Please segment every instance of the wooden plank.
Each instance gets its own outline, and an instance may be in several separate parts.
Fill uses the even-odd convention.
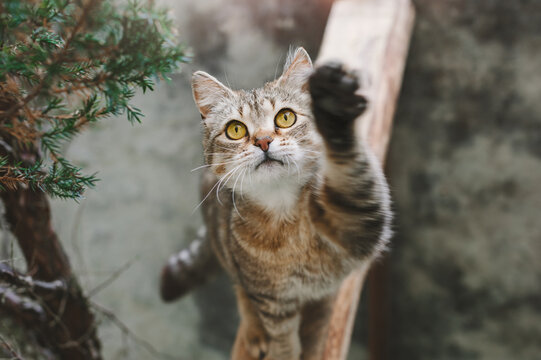
[[[339,0],[334,3],[329,17],[317,63],[335,59],[345,63],[348,68],[360,71],[365,77],[367,83],[362,91],[370,100],[370,107],[357,124],[357,130],[364,140],[368,142],[383,165],[391,131],[392,123],[408,50],[415,14],[410,0]],[[368,262],[344,280],[335,301],[327,340],[322,359],[327,360],[341,360],[346,359],[350,343],[354,320],[363,283],[369,268]]]

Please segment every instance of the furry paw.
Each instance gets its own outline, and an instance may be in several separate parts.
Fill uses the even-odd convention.
[[[316,124],[321,135],[326,139],[328,143],[334,143],[339,144],[347,141],[352,135],[352,130],[353,122],[357,117],[363,113],[367,106],[367,101],[365,97],[355,93],[359,86],[359,82],[357,76],[352,72],[346,71],[340,63],[330,62],[316,68],[309,80],[310,93],[312,98],[312,106]]]
[[[355,94],[356,91],[359,87],[359,82],[357,76],[352,72],[346,71],[340,63],[334,62],[329,62],[315,69],[309,80],[310,91],[313,101],[314,108],[330,115],[340,121],[351,121],[364,112],[367,106],[367,101],[365,97]]]
[[[253,333],[246,336],[245,342],[247,349],[251,356],[255,359],[262,360],[267,359],[269,343],[267,337],[263,334],[257,334]]]
[[[268,360],[269,345],[269,341],[268,337],[264,331],[256,327],[251,328],[245,325],[241,324],[233,350],[232,359],[235,360]]]

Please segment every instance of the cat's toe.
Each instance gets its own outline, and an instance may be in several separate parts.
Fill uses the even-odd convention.
[[[354,74],[346,73],[345,75],[341,77],[339,82],[338,85],[341,91],[345,93],[354,93],[359,87],[358,79],[357,78]]]
[[[355,72],[347,71],[341,63],[337,62],[328,62],[316,68],[310,77],[309,83],[311,92],[314,95],[318,94],[322,91],[342,92],[343,94],[350,93],[354,93],[359,87],[359,82]]]
[[[341,77],[342,77],[344,72],[343,65],[339,62],[334,61],[330,61],[317,67],[311,77],[311,81],[317,81],[321,82],[334,83],[339,82]]]
[[[253,332],[248,334],[246,338],[246,343],[247,349],[253,359],[262,360],[267,359],[268,349],[268,339],[263,333]]]
[[[354,72],[346,70],[343,65],[337,62],[328,62],[316,68],[310,77],[309,82],[310,91],[312,98],[315,115],[329,115],[333,118],[332,121],[343,121],[347,122],[353,120],[363,112],[367,106],[367,102],[366,98],[355,93],[359,87],[359,81],[357,76]]]

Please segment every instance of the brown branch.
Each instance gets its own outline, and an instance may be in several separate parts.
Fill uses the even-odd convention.
[[[20,247],[27,262],[29,271],[33,279],[23,283],[19,277],[11,276],[11,281],[19,281],[22,286],[30,286],[34,289],[44,290],[61,289],[60,283],[65,284],[66,290],[61,292],[40,296],[40,300],[47,309],[47,317],[54,320],[48,322],[47,341],[61,359],[100,359],[99,351],[100,345],[95,332],[94,317],[90,310],[86,299],[72,273],[71,267],[57,236],[51,225],[51,217],[49,204],[45,194],[28,189],[19,189],[15,191],[6,191],[0,192],[0,196],[4,202],[6,211],[5,217],[18,241]],[[76,348],[66,348],[59,346],[84,337],[88,332],[92,333],[83,344]],[[4,276],[8,277],[9,272],[4,272]]]
[[[64,87],[55,87],[51,88],[51,92],[55,93],[56,94],[70,94],[76,92],[84,92],[89,90],[88,87],[88,83],[80,82],[81,85],[72,86]]]
[[[93,7],[102,1],[87,0],[81,11],[81,14],[71,33],[65,42],[61,50],[55,54],[50,64],[50,66],[54,65],[62,61],[65,57],[70,49],[71,43],[84,24],[89,13]],[[28,103],[38,96],[49,79],[49,73],[42,76],[39,82],[30,93],[21,100],[17,101],[13,106],[6,111],[3,115],[6,119],[10,119],[14,115],[21,109],[25,107]]]
[[[137,344],[145,349],[148,353],[152,354],[154,359],[161,358],[159,359],[176,360],[181,360],[180,358],[175,356],[158,351],[154,346],[147,341],[139,337],[134,333],[130,329],[127,325],[118,318],[112,311],[97,303],[92,300],[91,304],[98,312],[102,314],[111,321],[121,330],[123,334],[130,338]]]
[[[62,294],[67,292],[67,286],[62,280],[56,280],[51,282],[36,280],[29,276],[24,276],[5,264],[0,263],[0,280],[1,280],[24,291],[34,297],[58,294]]]
[[[0,136],[5,137],[3,136],[11,137],[18,141],[21,144],[30,143],[34,143],[38,138],[39,132],[28,124],[23,123],[19,121],[14,121],[9,128],[5,127],[0,128]]]
[[[20,176],[1,175],[3,176],[0,176],[0,185],[4,187],[9,190],[16,190],[19,184],[26,184],[29,182],[28,181]],[[3,170],[1,169],[0,169],[1,172]],[[10,168],[7,169],[10,170]]]
[[[6,212],[6,220],[10,224],[12,232],[18,240],[20,247],[27,262],[29,272],[38,280],[53,281],[60,278],[67,279],[71,277],[71,268],[68,260],[50,223],[51,215],[49,204],[45,194],[21,188],[15,191],[5,191],[0,193],[0,198],[4,201]]]
[[[12,359],[19,360],[24,360],[6,340],[0,335],[0,344],[9,354],[12,358]]]
[[[130,268],[133,263],[140,256],[136,256],[135,258],[130,260],[127,262],[122,266],[111,274],[106,280],[96,286],[88,292],[88,298],[92,298],[94,296],[113,282],[123,273]]]
[[[0,285],[0,312],[4,313],[27,327],[34,327],[34,329],[43,328],[47,318],[46,312],[45,311],[40,304],[25,297],[21,296],[10,287]]]
[[[77,91],[81,91],[88,90],[88,87],[95,86],[101,89],[100,85],[104,83],[108,78],[109,74],[101,72],[97,75],[91,78],[86,78],[84,77],[69,79],[69,82],[75,84],[79,84],[63,88],[53,87],[51,90],[55,93],[69,93]]]
[[[0,198],[5,206],[5,219],[17,241],[27,264],[28,273],[32,278],[27,278],[4,266],[1,273],[3,279],[15,285],[19,290],[35,299],[46,316],[45,330],[37,330],[42,329],[41,322],[34,320],[33,327],[42,342],[61,359],[78,360],[101,359],[100,350],[101,346],[96,334],[94,316],[90,310],[88,303],[73,273],[68,259],[51,223],[51,211],[47,197],[43,192],[35,191],[27,187],[18,187],[17,189],[0,191]],[[14,148],[10,149],[0,145],[0,156],[7,156],[11,162],[25,160],[34,162],[39,159],[39,152],[30,146],[24,149],[14,146],[15,139],[3,139]],[[12,300],[9,304],[15,306],[18,294],[12,291],[6,294]],[[9,314],[24,321],[24,312],[14,312]],[[64,345],[76,342],[79,346],[69,347]]]

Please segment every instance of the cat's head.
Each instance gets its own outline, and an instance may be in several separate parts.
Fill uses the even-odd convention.
[[[312,117],[310,96],[308,90],[307,81],[312,69],[312,62],[304,49],[299,48],[288,57],[282,75],[277,79],[260,88],[248,91],[230,89],[209,74],[199,71],[194,74],[192,80],[193,96],[203,118],[204,134],[203,142],[205,159],[219,179],[227,186],[241,193],[253,191],[258,189],[262,192],[288,185],[299,188],[315,174],[321,155],[321,138],[316,130]]]

